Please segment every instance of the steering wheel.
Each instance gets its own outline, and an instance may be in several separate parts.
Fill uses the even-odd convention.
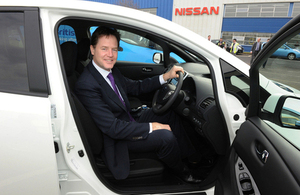
[[[165,112],[165,111],[169,109],[176,99],[181,89],[183,82],[183,73],[179,71],[176,73],[179,75],[178,80],[178,82],[176,86],[168,83],[163,85],[161,88],[156,91],[152,102],[152,109],[155,114],[161,114]]]

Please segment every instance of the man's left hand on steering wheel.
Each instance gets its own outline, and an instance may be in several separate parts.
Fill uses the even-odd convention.
[[[181,89],[183,81],[183,75],[184,71],[182,67],[177,66],[173,66],[172,69],[164,74],[163,77],[165,81],[170,80],[168,79],[178,78],[178,82],[176,86],[172,84],[164,84],[161,89],[157,90],[155,94],[152,102],[152,106],[153,112],[157,114],[161,114],[168,110],[175,101]]]
[[[169,71],[163,74],[163,78],[166,82],[167,81],[170,79],[174,78],[178,78],[180,76],[176,73],[179,72],[185,73],[184,72],[184,71],[182,67],[178,66],[173,66]]]

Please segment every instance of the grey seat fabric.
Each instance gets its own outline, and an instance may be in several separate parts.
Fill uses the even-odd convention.
[[[82,73],[84,69],[90,61],[91,60],[90,57],[91,57],[90,52],[90,39],[88,38],[84,38],[78,42],[77,47],[78,52],[77,59],[76,71],[80,74]]]

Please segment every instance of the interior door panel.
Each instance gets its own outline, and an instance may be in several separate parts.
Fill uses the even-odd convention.
[[[148,78],[153,76],[162,74],[163,73],[165,69],[163,65],[153,64],[147,63],[127,62],[120,62],[118,61],[115,66],[119,69],[124,76],[131,79],[138,80]]]
[[[162,74],[163,73],[165,69],[163,65],[153,64],[148,63],[128,62],[120,62],[118,61],[115,66],[118,68],[125,77],[135,80],[140,80],[158,75]],[[146,94],[141,94],[140,96],[136,97],[130,97],[129,95],[130,103],[132,108],[136,108],[139,106],[144,105],[151,106],[153,97],[155,92],[154,90],[153,92]]]
[[[231,149],[229,156],[229,160],[224,172],[220,176],[219,180],[216,185],[216,190],[215,194],[233,195],[236,194],[261,194],[265,195],[274,194],[286,194],[293,195],[300,194],[299,182],[300,180],[300,161],[299,150],[292,145],[258,117],[254,117],[249,119],[241,125]]]

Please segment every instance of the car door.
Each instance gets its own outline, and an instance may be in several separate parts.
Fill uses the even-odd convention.
[[[40,22],[37,8],[20,8],[0,7],[0,104],[0,137],[1,147],[0,152],[1,156],[0,169],[0,190],[1,194],[59,194],[59,188],[55,153],[51,123],[51,104],[48,98],[50,92],[47,80],[45,64],[43,57],[42,46],[40,38],[41,36],[39,26]]]
[[[300,139],[299,122],[295,114],[299,115],[300,107],[299,79],[300,65],[298,61],[292,62],[285,59],[269,58],[276,50],[286,43],[295,43],[300,37],[300,15],[285,25],[266,45],[255,59],[250,69],[250,99],[247,114],[247,120],[242,124],[237,132],[230,151],[228,155],[228,160],[224,170],[216,183],[215,190],[215,195],[229,195],[260,194],[264,195],[275,194],[300,194],[300,171],[299,167],[300,161]],[[276,85],[270,91],[269,87],[267,98],[263,98],[259,85],[259,73],[270,78],[269,86]],[[287,118],[293,116],[293,122],[287,124]],[[280,91],[278,87],[285,90]]]
[[[145,37],[138,34],[123,30],[119,30],[121,37],[120,44],[120,48],[116,65],[123,75],[127,77],[135,80],[142,79],[154,76],[160,74],[164,71],[165,67],[161,64],[155,64],[153,61],[153,56],[155,52],[163,53],[162,47],[158,44]]]

